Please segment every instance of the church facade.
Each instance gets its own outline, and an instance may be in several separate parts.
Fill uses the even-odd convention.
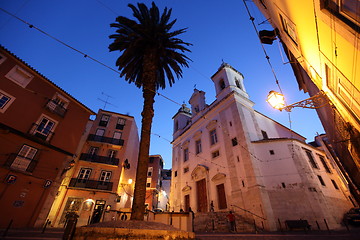
[[[250,99],[245,89],[243,75],[228,64],[223,63],[215,74],[211,77],[216,90],[216,100],[208,106],[205,101],[205,92],[195,89],[189,101],[191,109],[184,104],[173,117],[174,123],[173,142],[172,177],[170,201],[170,209],[176,211],[193,211],[197,214],[211,212],[223,212],[234,211],[246,219],[253,221],[268,230],[274,230],[281,229],[281,225],[285,220],[305,219],[313,226],[324,224],[324,218],[331,229],[339,228],[344,213],[353,206],[349,199],[350,195],[346,183],[335,163],[321,150],[305,143],[305,138],[253,109],[254,104]]]

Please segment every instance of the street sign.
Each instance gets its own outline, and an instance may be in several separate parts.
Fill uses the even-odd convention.
[[[16,182],[17,178],[17,176],[9,174],[6,178],[6,183],[10,184],[14,184]]]
[[[46,180],[43,187],[46,188],[50,187],[52,183],[52,181],[50,180]]]
[[[18,200],[17,200],[13,202],[13,206],[19,208],[17,207],[22,207],[24,205],[24,201]]]

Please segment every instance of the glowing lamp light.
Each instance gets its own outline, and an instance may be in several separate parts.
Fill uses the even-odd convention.
[[[329,103],[329,100],[326,95],[325,92],[321,91],[311,97],[295,103],[289,105],[285,105],[285,101],[283,95],[277,92],[272,90],[273,91],[270,91],[268,96],[267,101],[272,107],[281,111],[284,110],[289,112],[295,107],[299,107],[312,109],[316,109],[324,106]]]
[[[128,184],[132,184],[133,180],[132,179],[128,179]]]
[[[274,108],[280,110],[282,110],[285,106],[285,102],[284,95],[282,95],[282,94],[272,90],[272,91],[269,92],[268,96],[266,101]]]

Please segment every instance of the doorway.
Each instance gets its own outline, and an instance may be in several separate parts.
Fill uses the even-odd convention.
[[[227,208],[227,204],[225,191],[224,184],[220,184],[216,186],[217,190],[218,200],[218,208],[221,209],[225,209]]]
[[[190,203],[190,195],[188,194],[184,196],[184,211],[188,212],[189,211]]]
[[[105,206],[106,201],[102,200],[96,200],[96,201],[93,214],[90,222],[91,224],[100,222]]]
[[[207,212],[208,208],[207,198],[206,183],[205,179],[203,179],[201,180],[196,182],[197,200],[197,211],[200,212]]]

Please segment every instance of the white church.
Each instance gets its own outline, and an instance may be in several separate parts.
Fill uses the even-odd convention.
[[[259,227],[272,231],[282,229],[286,220],[295,220],[300,219],[307,220],[314,230],[318,228],[324,229],[325,223],[331,229],[341,228],[342,215],[353,206],[349,199],[350,195],[345,181],[333,160],[325,152],[306,143],[304,137],[253,109],[254,104],[249,98],[244,86],[244,76],[228,64],[223,63],[215,74],[211,77],[216,91],[216,100],[208,106],[205,100],[205,92],[195,89],[189,101],[191,110],[184,104],[173,117],[174,123],[172,169],[172,178],[170,200],[170,209],[176,211],[194,211],[196,217],[200,215],[234,211],[239,222],[240,217],[245,221],[254,221]]]

